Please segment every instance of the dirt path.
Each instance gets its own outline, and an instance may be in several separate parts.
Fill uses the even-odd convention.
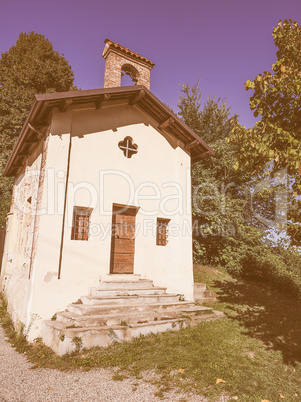
[[[47,401],[58,401],[62,402],[69,401],[102,401],[106,402],[113,401],[128,401],[132,402],[153,401],[161,401],[155,394],[158,388],[142,379],[131,378],[120,381],[112,381],[113,370],[105,369],[92,370],[88,372],[75,371],[70,373],[47,369],[31,369],[32,365],[27,361],[25,356],[17,353],[5,339],[4,331],[0,326],[0,401],[26,401],[30,402]],[[173,391],[165,395],[165,400],[174,401],[205,401],[205,399],[196,395],[184,395]]]

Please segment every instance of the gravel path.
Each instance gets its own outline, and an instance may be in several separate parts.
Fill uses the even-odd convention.
[[[132,402],[160,401],[160,398],[156,397],[155,393],[159,388],[143,380],[138,380],[135,378],[129,378],[122,381],[112,381],[113,370],[107,369],[95,369],[88,372],[84,372],[76,371],[69,373],[48,369],[37,369],[31,370],[31,364],[27,361],[25,356],[16,352],[6,340],[3,330],[0,325],[0,401],[20,401],[24,402],[55,401],[65,402],[70,401],[74,402],[79,401],[102,401],[106,402],[115,401],[128,401]],[[165,394],[165,400],[172,401],[206,401],[202,397],[195,395],[180,394],[175,391]]]

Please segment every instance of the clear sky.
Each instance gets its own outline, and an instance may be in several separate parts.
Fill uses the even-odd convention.
[[[249,107],[250,91],[245,91],[243,84],[265,70],[270,70],[276,59],[275,48],[272,37],[272,30],[279,20],[291,18],[301,24],[301,0],[108,0],[0,0],[0,53],[6,52],[16,41],[20,32],[34,31],[44,35],[52,42],[54,49],[64,54],[70,63],[75,75],[75,84],[82,89],[103,88],[104,62],[101,56],[105,38],[109,38],[153,61],[156,65],[151,74],[151,91],[161,100],[178,112],[177,101],[180,95],[180,83],[195,84],[200,77],[204,101],[208,95],[227,99],[227,103],[233,113],[239,114],[241,124],[251,127],[255,121]]]

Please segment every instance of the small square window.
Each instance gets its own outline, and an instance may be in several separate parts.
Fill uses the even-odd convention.
[[[162,246],[166,246],[168,237],[168,225],[170,221],[170,219],[162,218],[157,218],[157,230],[156,241],[156,245]]]
[[[89,235],[90,217],[92,210],[92,208],[74,206],[73,211],[73,219],[71,236],[71,240],[80,240],[87,241]]]

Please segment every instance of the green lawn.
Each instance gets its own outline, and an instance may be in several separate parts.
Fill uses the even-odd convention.
[[[126,375],[143,376],[143,371],[154,370],[159,374],[154,381],[161,385],[157,396],[164,396],[164,392],[173,387],[177,387],[207,396],[210,401],[215,401],[221,394],[231,396],[236,400],[245,401],[280,400],[297,401],[301,400],[301,355],[300,351],[301,329],[301,305],[294,300],[264,285],[251,281],[237,281],[222,271],[196,266],[195,271],[195,278],[206,282],[218,294],[218,301],[213,305],[217,309],[223,310],[227,316],[223,319],[211,322],[204,322],[193,328],[187,328],[180,331],[138,338],[129,343],[116,344],[107,348],[93,348],[59,358],[38,342],[32,346],[25,344],[23,337],[17,342],[12,333],[11,327],[3,309],[2,313],[6,330],[11,334],[13,343],[17,343],[20,351],[25,351],[29,359],[35,367],[46,367],[64,369],[89,369],[93,367],[115,367],[117,371],[113,379],[122,380]]]

